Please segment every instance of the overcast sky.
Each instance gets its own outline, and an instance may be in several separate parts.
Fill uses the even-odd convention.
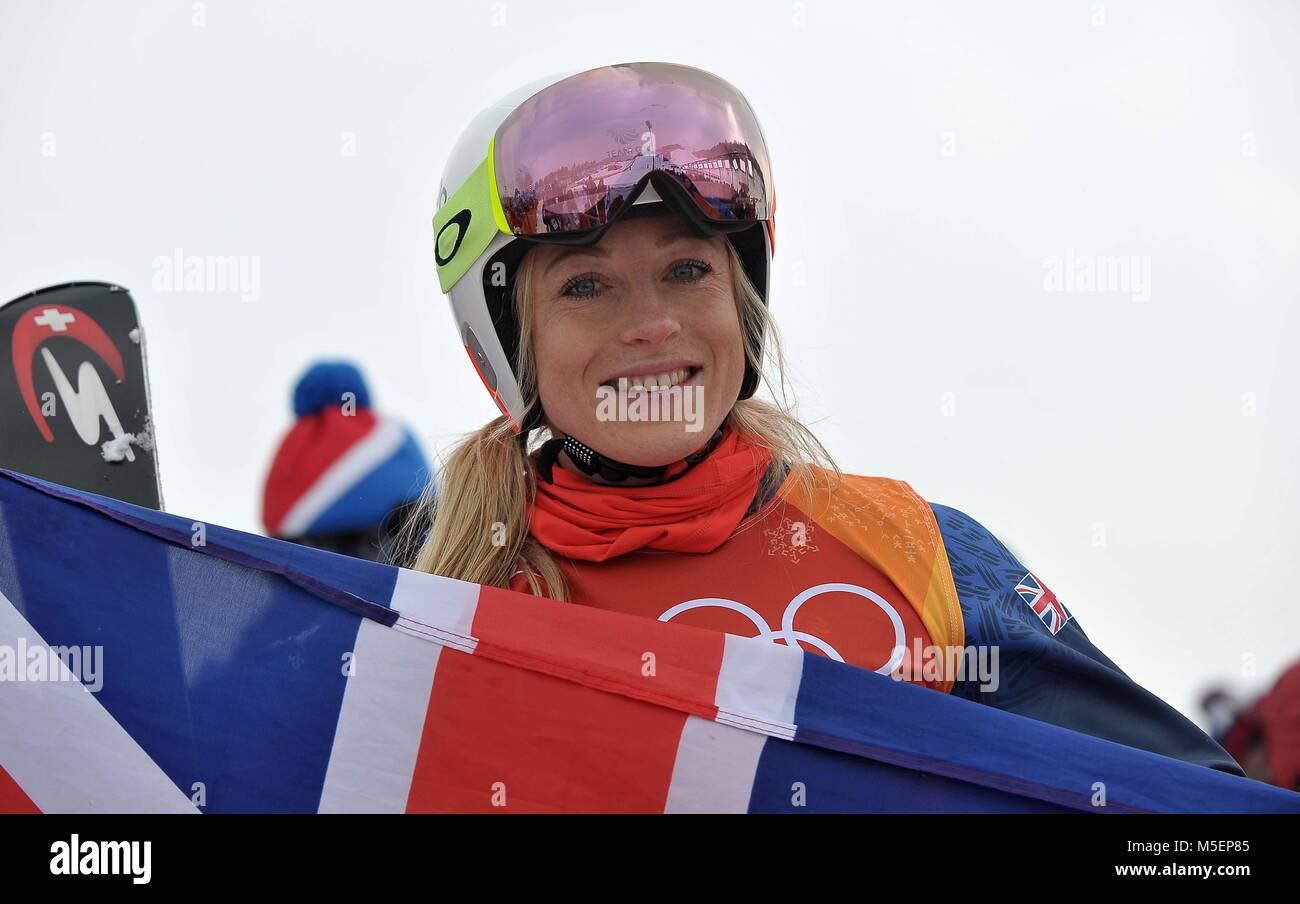
[[[497,413],[468,364],[434,277],[430,222],[443,163],[461,127],[486,103],[545,74],[644,58],[710,68],[745,91],[765,127],[780,201],[771,306],[783,331],[801,413],[848,472],[905,479],[925,498],[957,507],[990,527],[1059,595],[1098,646],[1142,684],[1196,718],[1196,694],[1212,678],[1257,691],[1300,653],[1296,388],[1300,295],[1300,8],[1291,3],[921,3],[810,2],[112,3],[0,2],[0,301],[72,278],[117,282],[133,291],[146,330],[163,490],[168,511],[257,531],[261,480],[289,419],[289,386],[311,358],[345,355],[366,369],[378,408],[408,421],[431,455]],[[175,253],[256,257],[261,294],[154,291],[153,261]],[[1100,256],[1125,257],[1150,279],[1090,292],[1055,278]]]

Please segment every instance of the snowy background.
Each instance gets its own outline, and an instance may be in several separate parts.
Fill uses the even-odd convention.
[[[71,278],[117,282],[133,290],[146,330],[165,500],[169,511],[257,531],[261,480],[289,417],[289,386],[311,358],[346,355],[365,368],[379,409],[409,421],[431,455],[497,413],[468,364],[436,286],[429,225],[443,162],[460,129],[481,106],[542,75],[625,60],[663,59],[707,67],[740,87],[756,107],[771,145],[780,201],[772,306],[783,330],[802,413],[847,471],[905,479],[926,498],[955,506],[985,523],[1057,592],[1101,649],[1138,681],[1196,719],[1196,694],[1212,679],[1259,691],[1300,651],[1297,362],[1285,349],[1300,334],[1300,7],[1292,3],[1106,3],[622,2],[468,3],[0,2],[0,301]],[[247,304],[234,292],[153,292],[152,262],[181,248],[185,254],[257,256],[261,297]],[[1151,265],[1150,294],[1047,291],[1044,264],[1066,254],[1139,256]]]

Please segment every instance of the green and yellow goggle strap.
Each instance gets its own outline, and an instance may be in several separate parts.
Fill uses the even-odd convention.
[[[505,217],[495,179],[493,135],[486,157],[467,179],[435,214],[432,221],[435,238],[435,257],[439,282],[443,292],[448,293],[485,251],[497,233],[513,235]]]

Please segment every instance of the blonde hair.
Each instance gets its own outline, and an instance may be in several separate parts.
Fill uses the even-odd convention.
[[[430,484],[403,533],[402,549],[415,550],[407,565],[416,570],[507,589],[514,572],[521,569],[533,594],[567,601],[568,585],[552,554],[529,533],[528,512],[538,479],[529,449],[514,433],[505,416],[496,418],[455,446],[440,469],[436,489]],[[833,491],[843,476],[822,444],[798,419],[786,393],[786,370],[776,325],[731,242],[724,239],[747,359],[774,396],[771,402],[753,398],[737,401],[725,421],[751,442],[771,450],[778,484],[787,467],[808,498]],[[513,300],[520,336],[516,368],[527,412],[540,403],[532,347],[531,289],[535,256],[527,253],[517,272]],[[532,448],[554,435],[547,425],[534,432]],[[746,529],[765,515],[766,505],[743,521],[737,530]],[[765,358],[774,364],[777,380],[772,382],[763,366]]]

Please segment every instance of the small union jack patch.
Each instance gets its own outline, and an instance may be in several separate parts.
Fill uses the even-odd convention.
[[[1018,581],[1015,590],[1045,625],[1052,635],[1056,635],[1072,617],[1053,592],[1033,573],[1029,572]]]

